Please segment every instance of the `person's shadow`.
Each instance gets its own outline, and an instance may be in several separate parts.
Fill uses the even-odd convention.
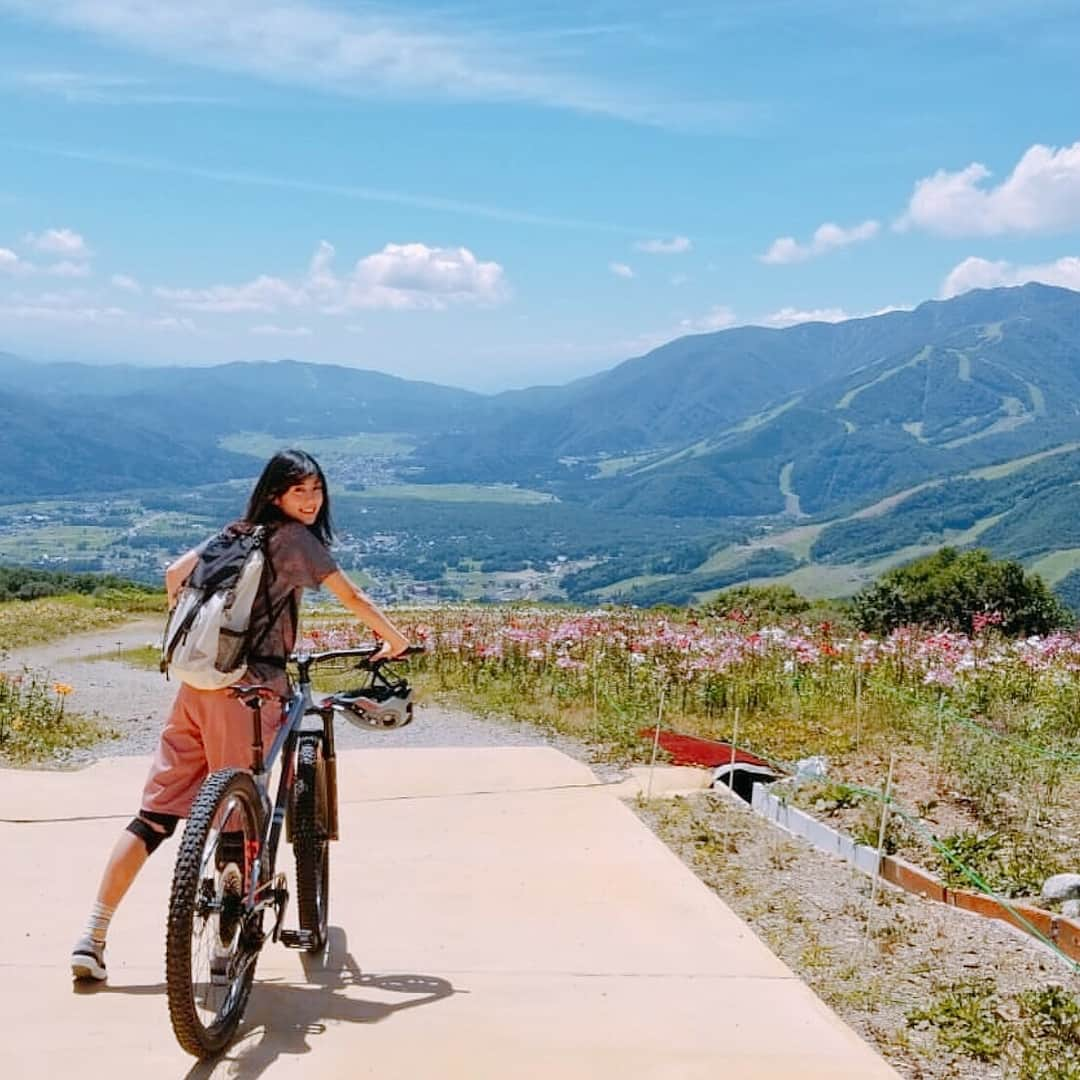
[[[417,974],[365,974],[348,950],[346,933],[339,927],[330,927],[326,950],[315,956],[301,954],[306,976],[304,983],[259,979],[258,969],[244,1018],[231,1045],[218,1057],[194,1064],[183,1080],[208,1080],[226,1060],[229,1078],[257,1078],[282,1055],[305,1054],[314,1049],[309,1039],[324,1033],[331,1023],[376,1023],[402,1010],[430,1004],[462,991],[441,977]],[[111,988],[107,984],[91,987],[97,993],[165,994],[164,983]],[[405,994],[403,1000],[385,1001],[355,995],[355,991],[369,988],[385,994]]]
[[[346,933],[339,927],[330,927],[327,948],[319,955],[300,954],[307,975],[304,983],[275,982],[256,979],[245,1015],[231,1047],[222,1055],[230,1061],[229,1078],[257,1078],[282,1054],[306,1054],[313,1048],[308,1039],[324,1033],[330,1023],[375,1023],[386,1019],[396,1012],[433,1003],[461,991],[441,977],[417,974],[365,974],[348,950]],[[202,1080],[211,1076],[220,1059],[197,1064],[188,1073],[184,1080]],[[387,1001],[355,996],[349,992],[360,988],[408,996],[401,1000]]]

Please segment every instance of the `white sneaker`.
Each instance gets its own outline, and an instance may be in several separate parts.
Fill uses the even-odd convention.
[[[107,978],[107,974],[104,956],[105,948],[105,943],[99,944],[88,936],[83,936],[74,946],[71,955],[71,968],[73,977],[77,980],[84,980],[88,979],[102,981]]]

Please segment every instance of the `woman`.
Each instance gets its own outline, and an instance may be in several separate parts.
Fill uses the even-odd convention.
[[[276,453],[265,467],[250,496],[243,524],[268,526],[267,557],[271,570],[269,588],[261,591],[251,617],[260,643],[241,682],[265,684],[285,696],[289,687],[284,665],[296,640],[298,603],[304,588],[325,587],[384,643],[374,658],[397,657],[408,648],[408,640],[337,566],[328,549],[332,537],[329,499],[322,469],[309,454],[295,449]],[[144,789],[138,815],[127,825],[108,860],[82,937],[73,948],[70,962],[75,979],[106,979],[105,951],[107,929],[116,908],[151,853],[174,832],[179,819],[187,816],[204,779],[211,772],[231,766],[247,767],[250,761],[250,711],[228,689],[208,691],[182,684],[162,733]],[[199,549],[192,549],[169,566],[165,576],[170,608],[199,558]],[[285,717],[279,710],[263,709],[263,739],[268,746]]]

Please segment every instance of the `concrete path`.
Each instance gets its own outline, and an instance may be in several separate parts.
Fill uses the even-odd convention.
[[[245,1021],[233,1049],[216,1063],[196,1063],[177,1047],[169,1024],[163,984],[164,922],[175,840],[152,859],[112,924],[107,986],[73,990],[66,960],[115,834],[128,820],[148,762],[141,758],[108,759],[78,773],[0,771],[0,849],[6,871],[0,906],[5,946],[0,969],[5,1077],[205,1078],[282,1076],[403,1078],[691,1080],[695,1078],[873,1080],[897,1075],[809,991],[585,766],[551,748],[381,749],[347,751],[340,756],[342,840],[332,848],[331,948],[320,962],[272,944],[264,951]]]

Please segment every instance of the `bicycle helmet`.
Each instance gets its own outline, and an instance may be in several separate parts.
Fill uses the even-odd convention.
[[[325,701],[341,711],[352,721],[377,730],[389,730],[404,727],[412,721],[413,715],[412,689],[403,681],[399,683],[384,685],[373,685],[339,692],[327,697]]]

